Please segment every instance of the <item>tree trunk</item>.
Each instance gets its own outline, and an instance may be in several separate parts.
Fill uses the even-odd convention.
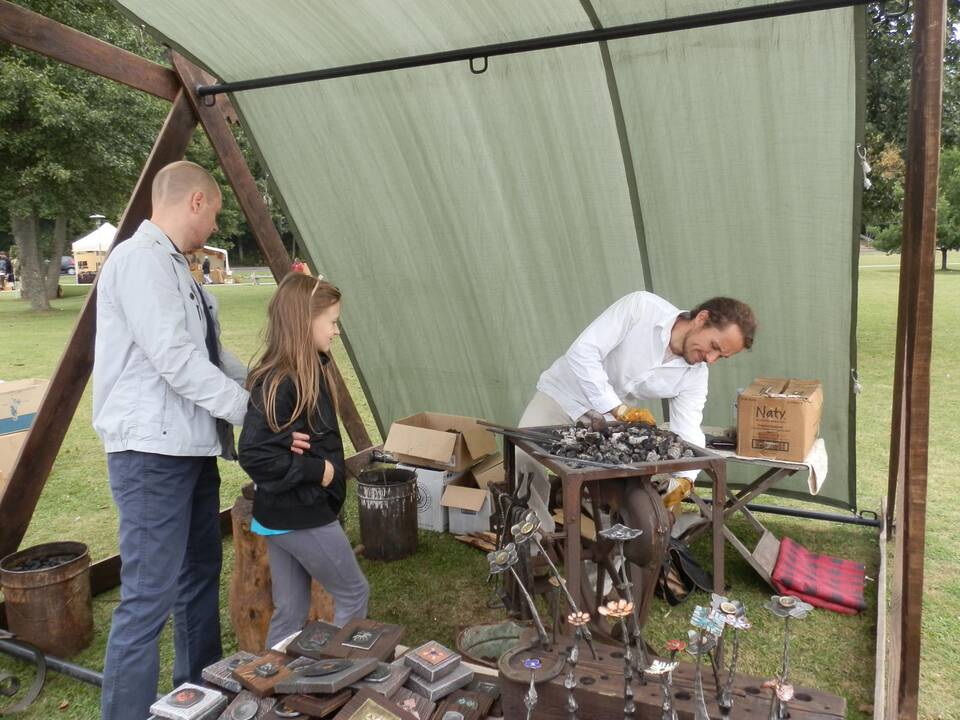
[[[40,256],[38,241],[38,229],[39,219],[35,212],[28,215],[13,214],[11,218],[12,231],[18,248],[20,259],[21,285],[21,296],[30,301],[32,309],[36,311],[45,311],[50,309],[45,283],[44,270]]]
[[[55,223],[50,262],[47,268],[45,285],[48,299],[56,298],[60,279],[61,259],[66,244],[68,228],[68,222],[66,216],[62,214],[57,216]]]
[[[942,245],[939,249],[942,255],[941,268],[942,271],[946,271],[948,269],[947,264],[947,258],[948,248]]]

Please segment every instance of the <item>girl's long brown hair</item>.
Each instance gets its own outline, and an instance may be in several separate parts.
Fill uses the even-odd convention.
[[[325,384],[336,414],[339,410],[336,394],[328,379],[326,366],[320,362],[318,352],[314,344],[311,324],[315,316],[341,300],[341,292],[329,282],[291,271],[282,280],[269,305],[266,335],[266,347],[262,356],[248,375],[246,388],[250,389],[262,382],[263,409],[270,429],[277,433],[291,426],[297,418],[306,413],[310,430],[314,431],[313,416],[320,399],[320,381]],[[276,403],[279,386],[288,377],[293,383],[295,390],[295,404],[289,420],[281,425],[277,419]]]

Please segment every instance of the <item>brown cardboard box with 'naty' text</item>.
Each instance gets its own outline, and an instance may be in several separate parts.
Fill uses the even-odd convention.
[[[742,456],[767,458],[801,463],[806,457],[819,433],[823,400],[822,386],[818,380],[802,380],[778,378],[757,378],[739,397],[737,403],[737,454]]]

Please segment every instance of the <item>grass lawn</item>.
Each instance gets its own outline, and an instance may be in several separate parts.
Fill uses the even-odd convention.
[[[952,421],[960,410],[960,367],[955,360],[960,352],[956,329],[960,318],[960,271],[937,274],[931,408],[930,499],[926,553],[922,718],[960,718],[960,701],[952,690],[960,681],[960,654],[953,639],[960,628],[960,565],[953,544],[960,511],[950,500],[959,488],[949,468]],[[407,626],[406,642],[413,643],[431,638],[453,644],[458,627],[501,618],[501,611],[487,609],[492,589],[486,585],[484,554],[441,535],[422,532],[417,556],[391,564],[360,561],[372,584],[371,616]],[[858,407],[858,492],[860,508],[878,509],[886,484],[899,257],[865,253],[860,278],[859,369],[864,388]],[[87,543],[95,560],[115,553],[116,515],[107,484],[102,449],[90,426],[90,393],[88,387],[22,546],[53,540],[74,539]],[[868,584],[869,611],[852,618],[819,610],[801,625],[793,643],[792,680],[846,696],[851,718],[869,718],[873,692],[876,598],[873,582]],[[0,324],[4,339],[0,378],[50,377],[83,300],[84,289],[67,285],[67,294],[48,315],[36,316],[15,300],[0,297]],[[741,651],[743,672],[769,676],[778,668],[780,628],[760,607],[770,592],[728,545],[727,570],[732,595],[744,600],[754,624]],[[778,536],[787,535],[813,549],[865,562],[871,579],[877,572],[876,532],[866,528],[768,516],[764,520]],[[220,299],[226,344],[245,360],[255,354],[272,286],[214,287]],[[52,674],[39,701],[23,717],[98,718],[98,690]],[[655,645],[683,633],[693,602],[673,608],[655,605],[646,633]],[[117,590],[95,598],[96,635],[93,645],[75,659],[82,665],[100,670],[110,615],[118,599]],[[223,506],[230,506],[245,478],[235,464],[221,464]],[[169,626],[163,635],[161,689],[170,689],[172,642]],[[222,615],[226,651],[234,646],[224,595]],[[357,543],[356,503],[348,500],[348,532]],[[0,655],[0,668],[29,675],[24,666]],[[352,390],[358,385],[343,352],[337,355]],[[231,544],[226,542],[224,590],[232,560]],[[366,407],[361,407],[372,433],[377,434]],[[960,268],[960,258],[951,252],[950,265]],[[700,555],[710,552],[706,540],[696,550]]]

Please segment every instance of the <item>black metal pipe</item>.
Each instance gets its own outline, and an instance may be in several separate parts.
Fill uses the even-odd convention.
[[[699,28],[870,4],[871,0],[788,0],[762,5],[730,9],[679,17],[507,42],[350,65],[333,68],[280,75],[197,87],[197,94],[202,97],[225,93],[265,88],[447,63],[483,59],[495,56],[514,54]]]
[[[752,512],[781,515],[785,516],[826,521],[872,527],[881,527],[879,518],[871,519],[857,515],[845,515],[834,513],[829,513],[776,506],[749,504],[745,507]],[[712,504],[712,499],[703,499],[705,503]]]
[[[103,680],[103,674],[55,657],[43,655],[47,668],[72,678],[102,688]],[[0,640],[0,651],[16,658],[30,662],[34,661],[33,653],[24,647],[8,640]]]

